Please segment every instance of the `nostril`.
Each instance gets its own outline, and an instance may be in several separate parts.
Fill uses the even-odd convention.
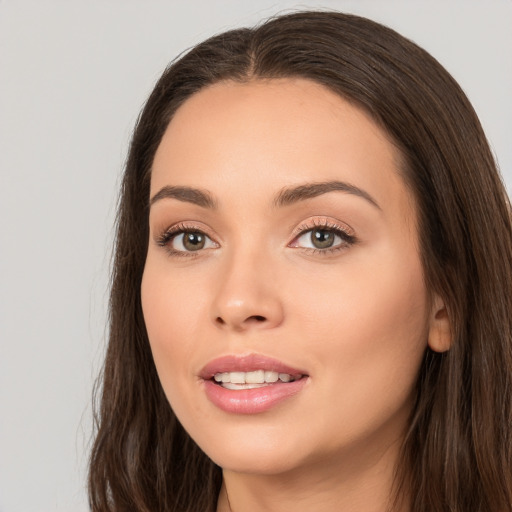
[[[266,320],[267,319],[263,316],[259,315],[252,315],[254,316],[250,316],[247,320],[249,321],[254,320],[258,322],[262,322]]]
[[[254,315],[247,317],[243,323],[259,323],[264,322],[267,320],[265,316],[259,315]],[[217,317],[215,320],[216,323],[220,325],[227,325],[228,321],[227,323],[222,317]]]

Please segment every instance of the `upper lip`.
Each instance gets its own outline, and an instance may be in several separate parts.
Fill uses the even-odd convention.
[[[228,355],[217,358],[207,363],[201,371],[199,375],[202,379],[207,380],[211,379],[216,373],[233,372],[249,372],[259,370],[263,370],[274,371],[280,373],[285,373],[294,376],[304,376],[308,373],[300,369],[294,368],[276,359],[259,354],[253,353],[246,355]]]

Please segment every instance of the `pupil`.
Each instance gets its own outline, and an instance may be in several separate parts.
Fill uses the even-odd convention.
[[[311,239],[314,247],[321,249],[322,248],[328,248],[332,246],[334,241],[334,233],[330,231],[319,229],[314,229],[311,234]]]
[[[203,248],[205,244],[205,237],[201,233],[197,232],[189,232],[184,235],[183,242],[184,247],[188,250],[195,251]]]

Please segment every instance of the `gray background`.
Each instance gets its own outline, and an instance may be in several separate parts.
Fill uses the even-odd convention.
[[[91,431],[91,391],[104,351],[108,273],[117,188],[130,133],[139,110],[157,77],[171,58],[211,34],[237,26],[250,25],[269,15],[293,8],[326,7],[362,14],[391,26],[426,48],[455,76],[472,101],[482,121],[510,188],[512,181],[512,30],[512,4],[511,0],[407,1],[375,0],[306,2],[224,0],[220,1],[66,0],[0,1],[0,217],[1,221],[0,388],[0,510],[4,512],[86,511],[85,474]]]

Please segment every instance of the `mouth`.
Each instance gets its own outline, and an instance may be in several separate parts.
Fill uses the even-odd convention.
[[[296,381],[308,376],[306,372],[292,367],[276,359],[259,354],[252,353],[247,355],[230,355],[221,357],[214,360],[207,364],[201,371],[199,376],[205,381],[210,380],[215,383],[228,389],[251,389],[281,383],[288,383]],[[238,386],[234,388],[231,386]]]
[[[211,380],[221,387],[231,390],[242,390],[255,389],[277,384],[294,382],[305,377],[305,375],[299,374],[293,374],[262,369],[245,372],[241,371],[223,372],[215,373]]]
[[[240,414],[253,414],[265,412],[292,398],[304,389],[310,377],[305,371],[293,368],[275,359],[256,354],[251,354],[244,356],[226,356],[213,360],[204,367],[199,376],[204,384],[203,388],[207,398],[217,407],[227,413]]]

